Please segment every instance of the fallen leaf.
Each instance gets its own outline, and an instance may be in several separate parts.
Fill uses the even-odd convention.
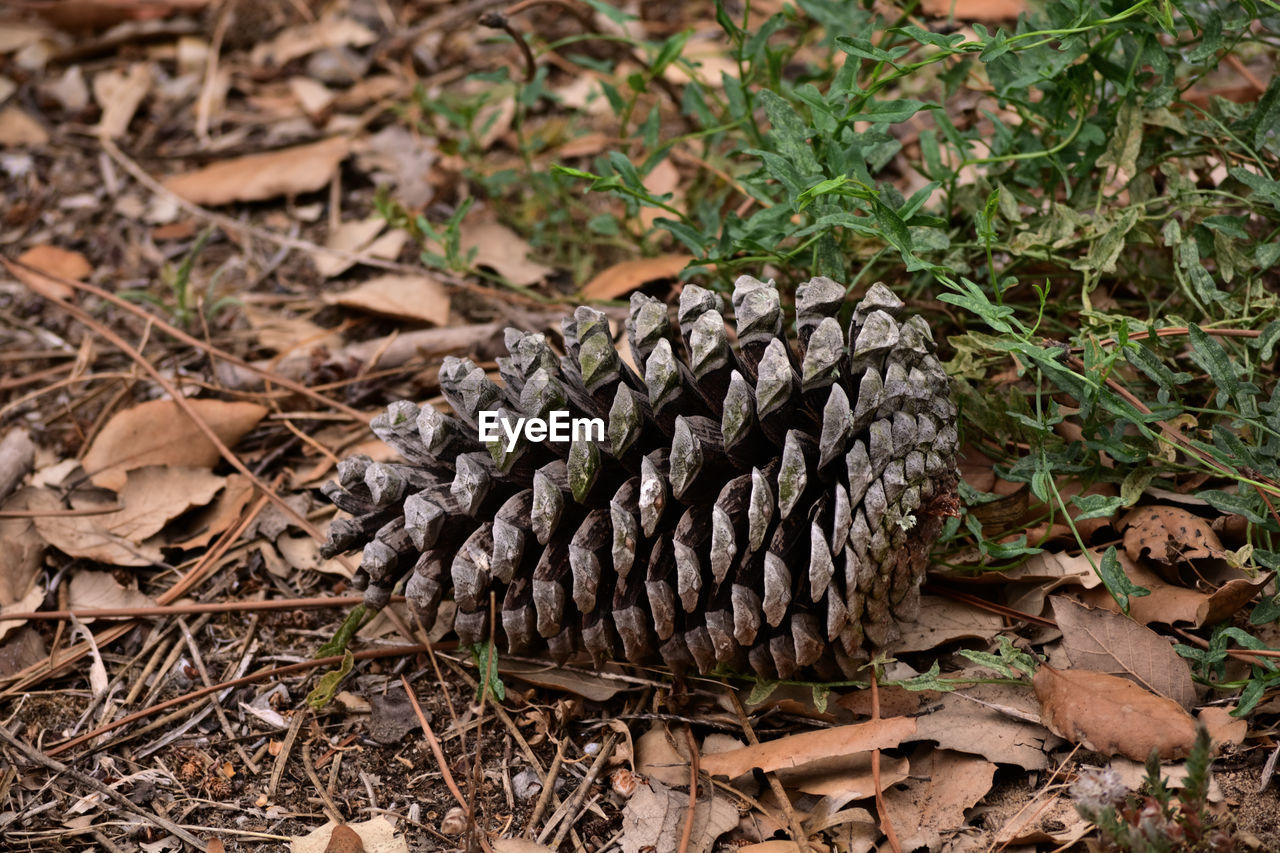
[[[819,796],[830,797],[842,804],[875,796],[876,790],[871,764],[872,754],[867,751],[848,755],[817,759],[800,768],[778,771],[777,775],[785,788]],[[908,778],[910,764],[907,758],[882,755],[880,765],[880,786],[884,791]]]
[[[900,627],[901,637],[894,647],[897,652],[913,652],[933,649],[944,643],[960,639],[978,639],[989,640],[1006,628],[1004,617],[942,596],[921,596],[921,607],[915,622],[904,622]]]
[[[893,747],[916,733],[916,720],[903,717],[891,717],[866,722],[794,734],[729,752],[705,757],[701,762],[701,769],[712,775],[722,775],[733,779],[756,768],[764,772],[800,767],[819,759]]]
[[[28,250],[17,258],[18,262],[54,277],[80,281],[87,277],[93,269],[87,259],[79,252],[48,245],[39,245]],[[21,280],[34,291],[46,296],[46,289],[57,298],[68,299],[74,297],[75,291],[72,287],[54,279],[28,272]]]
[[[308,117],[317,122],[323,118],[326,112],[333,103],[335,98],[335,93],[319,82],[302,76],[295,76],[289,79],[290,90],[301,107]]]
[[[386,694],[374,693],[367,697],[371,707],[371,715],[367,725],[370,737],[379,744],[388,745],[399,743],[407,733],[419,728],[420,724],[412,703],[403,690],[395,689]]]
[[[1001,581],[1015,580],[1020,581],[1051,581],[1050,589],[1069,584],[1082,586],[1087,589],[1101,585],[1101,580],[1085,553],[1071,555],[1060,552],[1045,552],[1030,557],[1020,565],[1000,574]],[[1100,558],[1095,552],[1093,559],[1095,565]]]
[[[664,723],[656,722],[635,741],[635,770],[646,777],[655,779],[668,786],[687,786],[689,782],[689,761],[688,748],[683,737],[676,740]]]
[[[22,148],[43,146],[49,142],[49,136],[43,125],[23,110],[13,104],[0,109],[0,147]]]
[[[672,851],[679,848],[688,807],[689,794],[673,790],[655,779],[640,785],[629,799],[623,811],[622,834],[618,842],[624,853],[639,853],[646,848],[662,851]],[[738,825],[738,810],[729,798],[719,795],[713,798],[699,797],[695,804],[690,842],[687,847],[688,853],[707,853],[718,838]]]
[[[348,155],[350,144],[345,137],[333,137],[316,143],[260,154],[249,155],[216,163],[196,171],[173,176],[164,181],[165,188],[190,202],[205,205],[221,205],[239,201],[261,201],[279,196],[311,192],[320,189],[330,182],[338,165]]]
[[[0,679],[7,679],[11,676],[48,657],[47,647],[43,638],[38,631],[30,627],[21,627],[16,633],[0,644]],[[24,623],[8,623],[20,626]]]
[[[68,597],[68,608],[72,610],[91,609],[109,609],[151,607],[157,605],[154,600],[137,589],[123,586],[112,573],[84,570],[77,570],[72,575],[69,586]],[[89,624],[95,620],[89,618],[81,618],[82,623]]]
[[[642,180],[643,186],[653,195],[660,198],[669,194],[673,196],[665,202],[676,208],[682,207],[682,200],[677,192],[680,176],[678,170],[670,158],[665,158],[657,163]],[[658,218],[671,218],[670,212],[654,207],[642,206],[638,212],[642,230],[648,233]]]
[[[1124,549],[1131,559],[1138,561],[1146,551],[1152,560],[1170,565],[1187,560],[1222,556],[1224,549],[1210,522],[1181,507],[1171,506],[1145,506],[1133,510],[1120,519],[1119,526],[1123,531]]]
[[[300,571],[317,571],[328,574],[334,574],[349,577],[350,573],[340,558],[323,559],[319,553],[320,543],[308,535],[291,536],[278,533],[274,536],[267,535],[268,539],[274,540],[279,552],[293,569]]]
[[[1071,798],[1055,794],[1044,801],[1039,791],[1023,790],[1004,802],[995,806],[985,819],[986,825],[996,826],[995,843],[1006,849],[1027,850],[1026,845],[1050,844],[1065,850],[1094,829],[1094,825],[1079,814]]]
[[[1083,669],[1057,670],[1043,664],[1032,679],[1045,723],[1055,734],[1105,755],[1120,755],[1142,762],[1155,748],[1162,759],[1186,758],[1195,737],[1196,721],[1173,700],[1147,691],[1125,678]]]
[[[156,400],[143,403],[114,415],[93,440],[81,463],[95,485],[117,491],[125,484],[127,471],[149,465],[174,465],[188,467],[212,468],[221,458],[217,449],[173,400]],[[232,447],[266,415],[268,410],[259,404],[205,399],[188,399],[187,404],[226,446]]]
[[[342,336],[334,330],[324,328],[301,316],[292,316],[263,309],[247,302],[241,308],[241,312],[254,332],[257,344],[263,348],[283,356],[302,347],[308,351],[320,347],[335,349],[342,343]]]
[[[513,231],[498,223],[486,223],[470,224],[463,222],[460,235],[460,248],[464,255],[475,249],[476,253],[473,262],[477,267],[487,267],[494,270],[510,283],[519,286],[529,286],[539,283],[552,272],[552,268],[528,259],[529,245]]]
[[[255,494],[255,486],[249,478],[239,473],[232,473],[225,478],[225,485],[213,502],[199,510],[183,515],[181,529],[175,530],[173,524],[165,530],[164,545],[186,550],[203,547],[241,519],[243,511]]]
[[[46,545],[35,526],[35,519],[22,517],[0,518],[0,553],[5,556],[0,561],[0,614],[32,611],[38,608],[44,599],[44,591],[38,583],[43,556]],[[33,508],[32,498],[38,489],[27,487],[16,492],[0,505],[5,510],[25,510]],[[16,620],[0,621],[0,640],[26,623]]]
[[[360,168],[369,174],[370,179],[380,184],[387,184],[395,189],[395,198],[411,210],[421,210],[433,199],[435,189],[428,179],[432,167],[438,157],[434,139],[412,131],[393,123],[368,139],[361,139],[357,144],[356,154]]]
[[[612,265],[596,275],[582,288],[581,298],[585,300],[598,299],[615,299],[632,291],[649,282],[674,277],[694,259],[691,255],[670,254],[655,257],[629,260]]]
[[[342,223],[330,233],[325,243],[327,248],[354,253],[358,253],[371,243],[386,227],[386,221],[379,216],[368,219]],[[341,274],[354,265],[356,261],[327,253],[315,252],[312,256],[318,273],[325,279],[332,278]]]
[[[148,541],[163,529],[167,522],[194,506],[204,506],[223,487],[225,480],[202,469],[191,469],[172,466],[151,466],[128,471],[126,483],[119,492],[118,501],[121,508],[115,511],[83,515],[53,514],[62,509],[61,503],[51,492],[41,499],[41,507],[52,512],[36,518],[36,528],[45,541],[67,554],[116,565],[135,566],[151,564],[161,559],[160,542]],[[73,508],[87,509],[103,505],[94,500],[73,499]]]
[[[1025,0],[923,0],[921,7],[922,12],[930,17],[951,19],[968,22],[992,22],[1013,21],[1028,9]]]
[[[1188,710],[1196,705],[1196,696],[1188,662],[1174,651],[1172,645],[1159,634],[1125,616],[1108,611],[1091,609],[1063,596],[1055,596],[1050,599],[1058,626],[1062,632],[1065,650],[1074,668],[1096,671],[1126,678],[1150,691],[1169,698]]]
[[[322,49],[346,46],[362,47],[373,43],[377,37],[375,33],[354,19],[342,17],[327,17],[314,23],[286,28],[272,41],[256,45],[251,54],[251,61],[254,66],[281,67],[292,60]]]
[[[531,840],[519,837],[496,839],[490,843],[494,853],[555,853],[551,848]]]
[[[1133,583],[1149,590],[1150,595],[1130,598],[1130,617],[1135,621],[1145,625],[1156,623],[1172,625],[1178,623],[1190,623],[1197,627],[1225,620],[1255,598],[1272,576],[1270,572],[1255,579],[1237,578],[1228,581],[1211,594],[1168,583],[1157,574],[1141,564],[1136,564],[1124,553],[1118,552],[1119,561],[1126,574]],[[1081,599],[1088,605],[1120,613],[1119,605],[1103,587],[1082,592]]]
[[[450,305],[449,296],[443,285],[433,278],[425,275],[388,275],[375,278],[341,294],[324,296],[325,302],[393,317],[444,326],[448,324]]]
[[[152,72],[148,63],[136,62],[130,66],[127,74],[115,69],[104,70],[93,76],[92,87],[94,97],[102,112],[96,131],[99,136],[114,139],[124,135],[135,113],[152,86]]]
[[[592,701],[604,702],[626,689],[626,683],[621,681],[570,669],[514,660],[499,656],[499,671],[504,676],[510,675],[532,684],[557,690],[568,691]]]
[[[923,846],[934,849],[940,846],[944,832],[953,832],[965,826],[965,811],[979,802],[991,788],[996,765],[975,756],[929,747],[920,747],[911,754],[911,777],[898,787],[884,782],[884,803],[888,818],[897,830],[902,848],[910,851]]]
[[[1199,720],[1205,727],[1215,746],[1219,747],[1225,744],[1238,745],[1243,742],[1248,732],[1248,720],[1231,716],[1234,707],[1227,707],[1209,706],[1200,710],[1197,716]]]
[[[357,838],[353,839],[345,832],[339,837],[346,839],[341,843],[354,844],[357,839],[363,848],[363,853],[410,853],[405,837],[396,835],[395,825],[380,815],[368,821],[338,825],[331,821],[305,835],[290,838],[290,853],[357,853],[361,848],[351,846],[329,851],[328,846],[339,828],[344,828]]]
[[[1033,696],[1022,687],[1008,684],[977,684],[955,692],[940,694],[936,700],[941,706],[916,718],[917,732],[908,741],[931,741],[944,748],[981,756],[992,762],[1018,765],[1027,770],[1040,770],[1050,766],[1046,751],[1059,741],[1041,725],[1027,718],[1038,719],[1040,710]],[[961,676],[971,672],[977,677],[977,670],[965,670]]]

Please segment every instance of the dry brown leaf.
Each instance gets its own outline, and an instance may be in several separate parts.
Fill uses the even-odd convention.
[[[694,259],[691,255],[672,254],[624,261],[610,266],[593,277],[581,290],[581,299],[616,299],[651,281],[674,277]]]
[[[386,227],[386,221],[379,216],[368,219],[342,223],[327,237],[325,244],[327,248],[354,253],[360,252],[374,240]],[[354,265],[354,260],[327,253],[318,252],[311,254],[318,273],[326,279],[340,275]]]
[[[799,790],[812,795],[831,797],[842,804],[875,796],[876,790],[871,764],[872,755],[869,751],[843,756],[817,759],[801,768],[778,771],[778,778],[787,790]],[[910,771],[910,764],[907,758],[882,755],[880,766],[880,783],[883,791],[907,778]]]
[[[115,69],[104,70],[94,76],[92,83],[94,97],[102,112],[96,129],[99,136],[114,139],[124,135],[135,113],[152,86],[152,74],[149,63],[139,62],[131,64],[127,74]]]
[[[1088,608],[1066,597],[1054,596],[1050,599],[1058,626],[1062,632],[1065,650],[1074,668],[1096,671],[1126,678],[1150,691],[1169,698],[1188,710],[1196,705],[1196,696],[1188,662],[1176,653],[1170,643],[1150,629],[1120,614]]]
[[[30,627],[22,627],[6,641],[0,644],[0,679],[7,679],[11,676],[48,657],[47,647],[41,633]]]
[[[0,614],[33,611],[41,604],[45,591],[37,584],[46,543],[36,530],[34,518],[12,518],[0,518],[0,564]],[[26,510],[32,508],[32,496],[38,491],[30,486],[16,492],[0,505],[5,510]],[[0,640],[26,623],[19,621],[0,621]]]
[[[284,534],[266,537],[274,540],[279,552],[293,569],[300,571],[317,571],[328,574],[334,574],[349,577],[350,573],[340,558],[323,559],[320,554],[320,543],[310,536],[305,534],[296,536]]]
[[[296,76],[289,79],[290,91],[308,117],[317,122],[323,118],[335,99],[335,93],[319,82],[306,77]]]
[[[464,223],[460,230],[460,247],[464,255],[475,249],[476,253],[473,262],[476,266],[491,268],[513,285],[530,286],[539,283],[552,272],[552,268],[531,260],[527,257],[530,250],[528,243],[508,228],[498,223]]]
[[[490,843],[494,853],[556,853],[551,848],[531,840],[519,837],[496,839]]]
[[[683,205],[683,199],[678,191],[680,176],[678,170],[669,157],[656,164],[642,180],[643,185],[653,196],[662,197],[673,193],[673,198],[666,200],[671,206],[680,209]],[[639,215],[642,231],[649,232],[658,218],[670,218],[671,214],[663,209],[645,206],[640,208]]]
[[[1048,589],[1053,589],[1063,585],[1078,585],[1088,589],[1098,586],[1102,581],[1084,553],[1071,555],[1060,552],[1044,552],[1030,557],[1020,565],[999,575],[1002,581],[1050,581]],[[1093,557],[1095,565],[1100,558],[1096,551]]]
[[[917,732],[909,741],[931,741],[944,748],[981,756],[995,763],[1014,764],[1029,770],[1039,770],[1050,766],[1046,751],[1058,742],[1043,726],[1028,719],[1038,717],[1039,708],[1034,698],[1022,687],[1006,684],[977,684],[959,691],[941,694],[935,700],[941,707],[917,717]],[[959,675],[982,677],[987,673],[967,669]]]
[[[308,352],[319,347],[335,349],[341,345],[342,337],[340,333],[320,326],[301,316],[291,316],[271,311],[246,303],[240,309],[253,331],[256,341],[262,348],[281,355],[287,354],[303,346]]]
[[[655,779],[670,787],[687,786],[689,781],[689,759],[688,748],[684,737],[675,738],[666,725],[655,721],[648,730],[635,740],[635,770],[643,776]]]
[[[1118,523],[1123,532],[1124,549],[1131,559],[1138,561],[1146,551],[1152,560],[1171,565],[1186,560],[1223,556],[1224,549],[1210,522],[1181,507],[1173,506],[1145,506],[1132,510]]]
[[[179,525],[173,525],[165,531],[165,545],[186,550],[205,546],[213,539],[239,521],[245,508],[255,494],[255,486],[249,478],[239,473],[232,473],[225,478],[225,486],[211,504],[197,511],[189,513],[182,519],[181,529],[173,529]]]
[[[331,821],[305,835],[290,838],[290,853],[355,853],[362,848],[363,853],[409,853],[409,847],[404,837],[396,834],[395,826],[385,817],[379,816],[367,821],[338,825]],[[344,827],[359,840],[361,848],[351,846],[331,851],[328,846],[340,825]],[[355,842],[344,832],[339,838],[346,838],[344,843],[351,844]]]
[[[324,298],[328,303],[398,318],[444,326],[449,323],[450,299],[445,287],[434,278],[424,275],[387,275],[377,277],[341,294],[326,294]]]
[[[316,143],[260,154],[249,155],[216,163],[196,171],[173,176],[164,181],[165,188],[190,202],[205,205],[221,205],[239,201],[261,201],[279,196],[310,192],[321,189],[331,180],[339,163],[347,156],[350,145],[345,137],[333,137]]]
[[[969,22],[992,22],[1013,21],[1028,9],[1025,0],[922,0],[921,9],[924,14],[936,18],[946,18]]]
[[[82,460],[82,465],[95,485],[117,491],[125,484],[127,471],[149,465],[174,465],[186,467],[212,468],[221,458],[217,449],[173,400],[156,400],[146,402],[118,413],[110,419],[95,438]],[[258,404],[204,399],[188,399],[187,403],[226,446],[232,447],[266,415],[268,410]]]
[[[1177,759],[1188,755],[1196,733],[1196,721],[1173,700],[1147,691],[1125,678],[1082,669],[1058,670],[1043,664],[1032,679],[1045,723],[1055,734],[1105,755],[1123,755],[1137,761],[1145,760],[1154,748],[1162,758]]]
[[[688,808],[689,795],[685,792],[678,792],[653,779],[640,785],[628,800],[623,812],[622,834],[618,843],[624,853],[639,853],[647,848],[662,851],[674,851],[679,847]],[[738,812],[731,799],[719,794],[715,798],[699,797],[695,804],[692,830],[687,850],[691,853],[707,853],[718,838],[738,825]]]
[[[503,676],[510,675],[533,684],[557,690],[566,690],[593,701],[605,702],[627,687],[624,682],[577,671],[544,665],[500,658],[500,668]]]
[[[67,554],[110,564],[132,566],[147,565],[161,559],[160,542],[151,540],[171,520],[192,507],[206,505],[223,486],[226,480],[205,470],[166,466],[150,466],[129,471],[118,498],[120,510],[87,515],[52,514],[36,517],[36,527],[45,541]],[[90,500],[72,500],[76,509],[84,509],[116,503],[108,499],[105,504]],[[62,510],[60,502],[51,494],[41,499],[42,508]]]
[[[68,608],[74,610],[93,609],[153,607],[157,604],[153,599],[136,589],[123,586],[110,572],[99,572],[84,570],[77,570],[72,575],[69,586],[68,597]],[[81,622],[88,624],[95,621],[91,618],[82,618]]]
[[[789,768],[798,768],[820,759],[894,747],[916,734],[916,720],[903,717],[892,717],[860,723],[794,734],[729,752],[705,757],[701,763],[701,769],[712,775],[720,775],[735,778],[756,768],[768,772]]]
[[[11,105],[0,108],[0,147],[23,148],[43,146],[49,142],[49,136],[42,124],[16,105]]]
[[[961,753],[929,747],[919,747],[911,755],[911,777],[903,785],[894,787],[885,781],[883,797],[888,818],[896,829],[903,849],[912,850],[922,846],[934,849],[941,845],[943,831],[956,831],[965,825],[965,811],[981,800],[991,788],[996,765],[983,759]]]
[[[354,19],[339,17],[328,17],[314,23],[284,29],[273,41],[257,44],[250,55],[253,65],[262,66],[281,67],[292,60],[322,49],[346,46],[363,47],[376,41],[376,34]]]
[[[1134,584],[1149,590],[1149,595],[1130,598],[1130,618],[1144,625],[1158,623],[1171,625],[1184,622],[1199,627],[1225,620],[1255,598],[1272,576],[1270,572],[1256,579],[1237,578],[1227,582],[1211,594],[1168,583],[1151,570],[1130,560],[1126,554],[1118,552],[1119,561],[1126,574]],[[1081,593],[1081,599],[1087,604],[1120,613],[1119,605],[1102,586]]]
[[[925,651],[957,639],[968,638],[989,640],[1006,628],[1003,617],[964,603],[937,596],[922,596],[920,612],[915,622],[901,624],[901,637],[894,647],[897,652]]]
[[[85,257],[79,252],[48,245],[42,245],[31,248],[18,257],[18,261],[50,276],[79,281],[91,274],[93,268]],[[24,284],[39,294],[68,300],[74,297],[75,291],[72,287],[54,279],[23,270],[18,273]]]
[[[1216,748],[1226,744],[1238,745],[1242,743],[1248,732],[1248,720],[1231,716],[1234,706],[1230,707],[1209,706],[1200,710],[1197,716],[1199,720],[1205,727]]]
[[[604,133],[596,132],[590,132],[574,138],[563,144],[557,151],[557,157],[561,159],[568,159],[593,156],[603,151],[611,144],[612,138]]]

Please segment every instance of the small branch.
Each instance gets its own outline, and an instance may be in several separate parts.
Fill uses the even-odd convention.
[[[507,16],[497,10],[490,10],[481,15],[479,21],[482,25],[490,28],[503,30],[510,36],[520,49],[525,61],[525,82],[532,82],[536,72],[536,61],[530,48],[521,33],[512,26]]]
[[[686,724],[684,730],[690,757],[690,784],[689,800],[680,842],[677,853],[688,853],[696,811],[699,771],[699,752],[690,726]]]
[[[809,844],[807,835],[801,822],[792,807],[790,799],[775,773],[769,772],[764,774],[783,812],[794,841],[801,853],[811,853],[812,848]],[[726,684],[727,691],[749,744],[756,747],[760,742],[751,724],[748,716],[735,690]]]

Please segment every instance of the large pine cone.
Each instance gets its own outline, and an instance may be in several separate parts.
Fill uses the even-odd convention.
[[[892,642],[895,616],[912,619],[930,547],[955,503],[956,413],[928,326],[918,315],[899,322],[904,305],[883,284],[872,285],[844,329],[836,317],[846,299],[843,285],[817,277],[796,290],[798,352],[785,339],[779,294],[774,286],[744,275],[732,292],[738,345],[730,345],[718,295],[694,285],[683,288],[675,327],[663,302],[633,294],[626,334],[639,375],[617,354],[605,314],[582,306],[563,325],[567,356],[555,355],[542,334],[507,331],[509,358],[497,360],[504,386],[469,361],[447,358],[440,371],[441,388],[455,415],[398,401],[373,420],[372,429],[406,460],[388,465],[357,456],[344,460],[324,492],[352,517],[334,521],[324,550],[330,554],[364,547],[357,583],[372,607],[384,605],[399,577],[412,570],[404,594],[428,626],[450,590],[457,605],[454,629],[465,644],[488,640],[491,591],[496,595],[497,634],[512,652],[547,650],[560,662],[584,648],[598,661],[621,656],[636,662],[660,659],[677,671],[726,667],[784,679],[809,666],[818,674],[851,673],[869,650]],[[481,419],[551,418],[556,411],[607,423],[604,435],[577,435],[569,444],[520,438],[511,449],[504,433],[486,445],[479,440]]]

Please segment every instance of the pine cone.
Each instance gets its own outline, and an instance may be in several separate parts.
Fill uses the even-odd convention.
[[[489,639],[490,592],[496,594],[496,634],[512,652],[548,650],[559,662],[584,649],[595,659],[661,660],[676,671],[725,667],[786,679],[805,667],[820,675],[851,674],[869,651],[892,642],[896,617],[913,618],[930,547],[955,505],[956,410],[926,322],[918,315],[899,322],[904,305],[882,283],[871,286],[844,329],[836,317],[846,299],[843,285],[817,277],[796,290],[798,352],[784,338],[782,309],[776,287],[744,275],[732,292],[738,347],[730,345],[719,296],[695,285],[683,288],[675,327],[664,303],[635,293],[626,330],[637,372],[619,357],[604,314],[583,306],[562,323],[567,355],[556,356],[541,334],[507,330],[508,358],[498,358],[501,386],[468,360],[445,358],[439,380],[453,416],[401,400],[373,419],[372,430],[406,461],[387,465],[360,455],[343,460],[324,493],[351,517],[334,521],[324,551],[331,554],[364,547],[356,584],[371,607],[383,606],[400,577],[411,572],[404,592],[418,616],[430,626],[443,597],[451,592],[457,606],[454,629],[465,644]],[[495,413],[513,427],[519,417],[551,419],[554,412],[603,420],[606,432],[557,443],[526,431],[516,440],[479,441],[480,426]]]

